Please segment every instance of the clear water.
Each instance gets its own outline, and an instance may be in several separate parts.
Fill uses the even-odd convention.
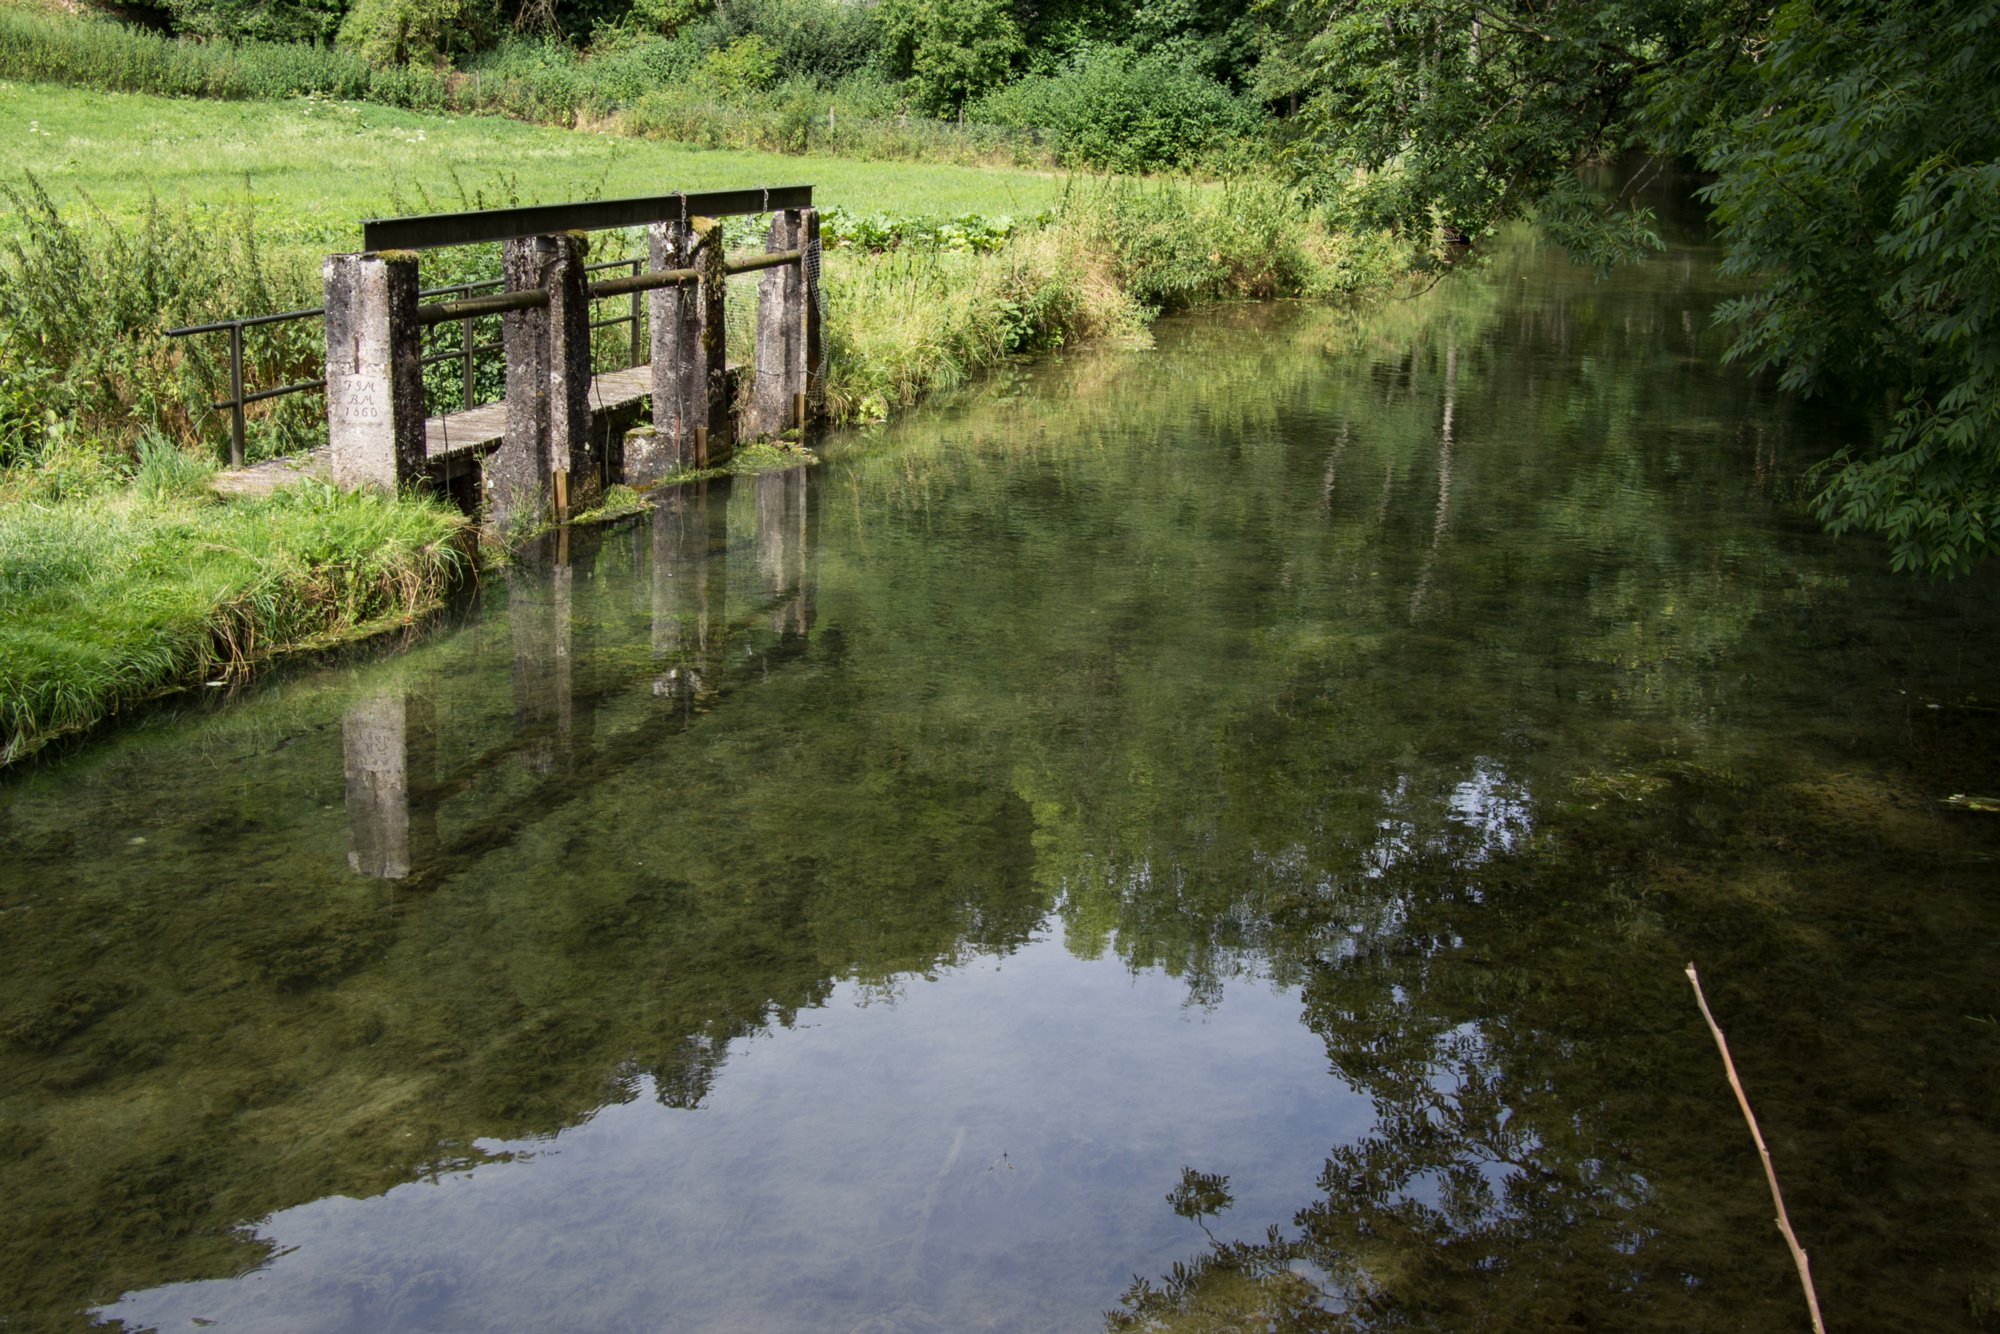
[[[1994,984],[2000,818],[1942,804],[1951,793],[2000,794],[1991,580],[1940,588],[1884,574],[1878,549],[1830,542],[1800,515],[1797,473],[1844,429],[1715,366],[1712,280],[1697,242],[1603,284],[1523,239],[1485,271],[1360,319],[1308,307],[1237,309],[1166,322],[1148,346],[1099,347],[1011,371],[951,404],[830,444],[823,468],[686,492],[648,522],[568,540],[494,577],[405,646],[277,675],[238,699],[164,710],[0,785],[0,1300],[6,1329],[966,1331],[1088,1329],[1802,1329],[1802,1305],[1752,1148],[1681,969],[1696,961],[1763,1124],[1834,1329],[1978,1329],[2000,1305],[2000,1003]]]

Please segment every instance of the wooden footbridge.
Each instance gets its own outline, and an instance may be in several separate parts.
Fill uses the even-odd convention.
[[[377,220],[364,223],[363,250],[325,260],[323,308],[169,330],[172,334],[230,333],[232,397],[215,406],[232,414],[232,464],[242,465],[245,406],[283,393],[325,391],[329,449],[311,464],[348,488],[429,485],[449,491],[500,529],[588,508],[610,483],[648,484],[679,471],[726,461],[736,441],[810,428],[825,417],[819,222],[808,185],[524,207]],[[243,384],[243,332],[258,324],[319,317],[325,321],[325,378],[248,394]],[[436,416],[426,411],[424,330],[452,322],[460,324],[466,408]],[[617,296],[631,299],[633,362],[640,361],[641,296],[648,300],[649,360],[626,369],[592,374],[592,333],[613,321],[592,321],[592,303]],[[499,279],[426,294],[417,283],[419,251],[493,243],[503,248]],[[726,345],[725,302],[729,275],[760,271],[754,353],[746,368],[731,366]],[[499,315],[506,396],[498,403],[473,405],[473,320]],[[642,260],[587,263],[589,233],[645,227],[649,249]],[[764,250],[726,256],[721,218],[771,214]],[[301,460],[280,460],[228,475],[236,488],[262,490],[300,469]],[[591,278],[611,266],[629,270],[618,277]]]

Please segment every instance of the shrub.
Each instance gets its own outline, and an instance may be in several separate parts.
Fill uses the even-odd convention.
[[[278,43],[319,43],[334,36],[346,6],[344,0],[165,0],[177,32],[210,39],[255,40]]]
[[[628,23],[639,30],[665,36],[672,36],[695,21],[711,7],[711,0],[635,0],[628,15]]]
[[[1007,0],[885,0],[881,6],[884,51],[893,72],[908,75],[913,102],[933,114],[957,113],[969,102],[1002,83],[1025,49]]]
[[[724,96],[765,90],[775,81],[778,71],[777,52],[755,33],[737,39],[726,46],[709,52],[704,61],[704,73]]]
[[[776,62],[775,78],[806,79],[827,86],[870,65],[883,41],[880,15],[876,5],[839,0],[732,0],[717,8],[710,20],[686,31],[685,36],[719,47],[753,36],[769,49]]]
[[[356,0],[339,27],[339,43],[379,67],[437,63],[452,55],[476,50],[491,38],[497,16],[483,0]]]
[[[1097,46],[1082,51],[1059,73],[1028,77],[986,96],[971,109],[976,118],[1006,125],[1042,127],[1052,134],[1059,157],[1068,164],[1122,172],[1190,165],[1228,143],[1255,133],[1262,119],[1256,111],[1209,77],[1162,54],[1140,55],[1118,46]]]

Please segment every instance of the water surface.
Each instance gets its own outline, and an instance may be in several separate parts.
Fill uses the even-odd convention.
[[[1291,305],[1168,320],[1153,339],[1014,368],[953,403],[829,444],[823,468],[683,491],[642,523],[569,538],[485,581],[456,613],[399,648],[280,674],[232,701],[166,710],[0,785],[0,1302],[7,1329],[494,1330],[1085,1330],[1143,1320],[1163,1329],[1798,1329],[1802,1309],[1756,1160],[1681,969],[1697,961],[1759,1112],[1836,1328],[1979,1329],[2000,1307],[2000,1006],[1994,988],[1996,818],[1942,805],[1952,792],[2000,793],[1990,580],[1941,588],[1885,574],[1878,548],[1831,542],[1800,514],[1798,472],[1848,428],[1715,367],[1708,255],[1692,242],[1604,284],[1523,240],[1472,275],[1362,319]]]

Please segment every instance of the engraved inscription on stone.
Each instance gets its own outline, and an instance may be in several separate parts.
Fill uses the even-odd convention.
[[[356,375],[337,375],[330,379],[327,387],[329,424],[335,434],[369,431],[386,427],[392,419],[391,383],[384,377]]]

